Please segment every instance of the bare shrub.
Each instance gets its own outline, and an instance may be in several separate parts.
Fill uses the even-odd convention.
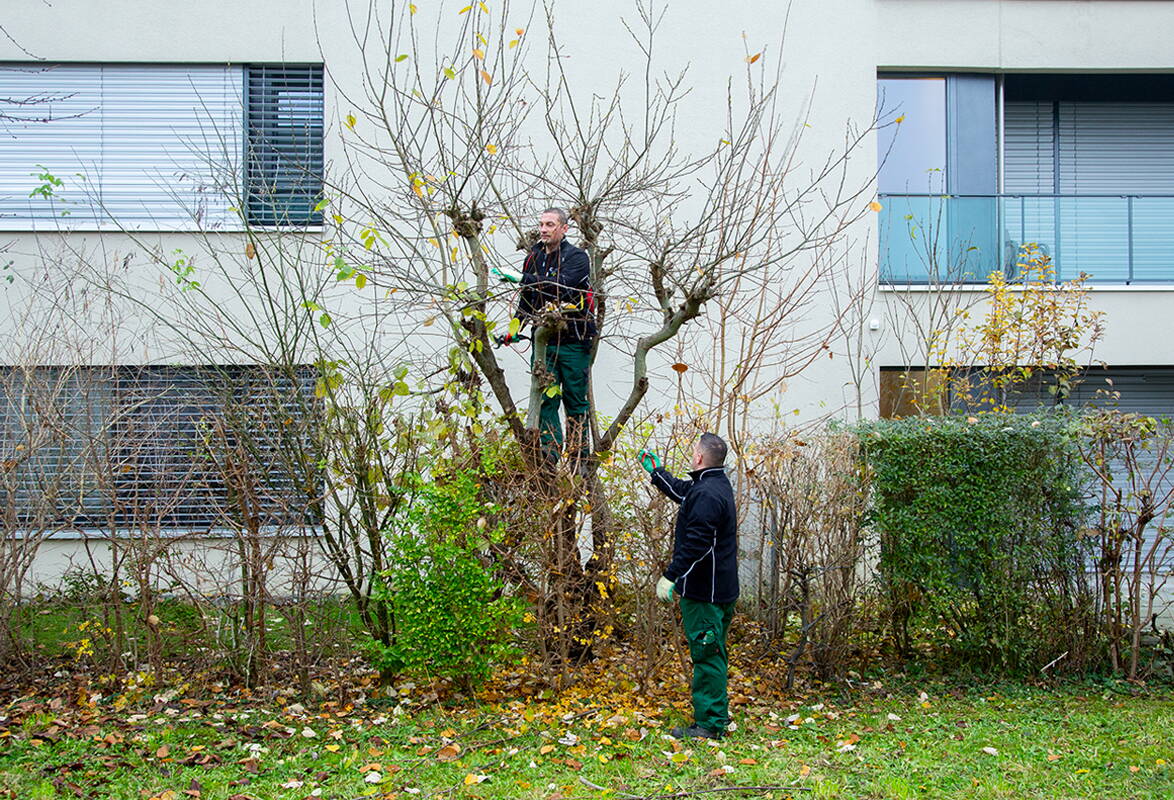
[[[859,638],[862,633],[862,598],[869,585],[865,535],[862,526],[866,495],[860,482],[856,439],[852,434],[829,431],[804,439],[778,436],[756,444],[751,453],[743,456],[742,478],[748,485],[753,507],[745,510],[749,523],[743,527],[743,547],[759,554],[752,581],[757,591],[748,592],[747,602],[764,624],[765,647],[782,655],[788,665],[786,685],[791,687],[797,667],[808,663],[820,679],[839,678],[858,657]]]

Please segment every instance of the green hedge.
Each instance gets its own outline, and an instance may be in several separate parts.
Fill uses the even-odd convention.
[[[1075,665],[1096,635],[1086,571],[1087,558],[1081,536],[1086,514],[1080,495],[1080,462],[1069,419],[1061,415],[989,415],[978,417],[937,417],[863,423],[857,428],[871,486],[870,524],[881,538],[880,571],[890,601],[896,641],[905,653],[927,643],[932,652],[958,660],[954,665],[1009,672],[1036,670],[1067,651]]]

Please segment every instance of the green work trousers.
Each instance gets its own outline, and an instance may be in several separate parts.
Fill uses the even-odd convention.
[[[587,447],[588,378],[591,358],[592,342],[552,344],[547,346],[545,356],[546,369],[554,376],[554,384],[561,390],[553,396],[544,395],[541,406],[539,423],[541,447],[552,461],[557,461],[563,447],[564,439],[559,413],[560,402],[566,412],[568,433],[575,457],[585,455]]]
[[[727,636],[734,612],[734,603],[718,604],[695,601],[682,596],[680,603],[684,631],[688,642],[693,668],[691,691],[695,725],[720,733],[724,732],[729,722],[727,685],[728,677],[728,661]]]

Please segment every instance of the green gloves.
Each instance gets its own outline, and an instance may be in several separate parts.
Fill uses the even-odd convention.
[[[500,281],[508,283],[516,283],[520,282],[521,276],[513,273],[507,273],[496,267],[490,268],[490,273],[499,279]]]
[[[661,463],[655,453],[646,449],[640,451],[639,456],[643,468],[651,475],[656,469],[661,467]]]
[[[673,598],[675,584],[667,578],[663,576],[658,581],[656,587],[656,594],[659,599],[665,602],[671,602]]]

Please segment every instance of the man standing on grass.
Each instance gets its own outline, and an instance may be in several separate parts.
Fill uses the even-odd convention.
[[[597,334],[594,311],[594,298],[590,283],[590,261],[585,251],[571,244],[564,238],[569,228],[567,211],[559,208],[548,208],[541,213],[539,220],[539,241],[528,253],[523,266],[519,299],[515,316],[520,322],[518,331],[545,309],[552,306],[561,313],[566,326],[551,332],[546,349],[545,366],[558,388],[558,393],[544,395],[540,411],[539,427],[542,450],[550,462],[557,461],[564,444],[559,412],[560,399],[567,416],[567,452],[580,464],[587,456],[588,381],[593,343]],[[517,338],[517,333],[503,337],[502,343],[508,345]]]
[[[675,727],[670,733],[675,737],[721,739],[729,722],[727,685],[728,677],[727,636],[739,591],[737,563],[737,518],[733,490],[725,471],[726,442],[714,434],[704,432],[694,446],[689,480],[674,478],[661,464],[655,453],[645,450],[640,455],[643,467],[650,473],[652,484],[680,506],[675,525],[673,556],[656,587],[657,597],[668,603],[679,594],[681,615],[693,665],[692,694],[694,721],[688,728]]]

